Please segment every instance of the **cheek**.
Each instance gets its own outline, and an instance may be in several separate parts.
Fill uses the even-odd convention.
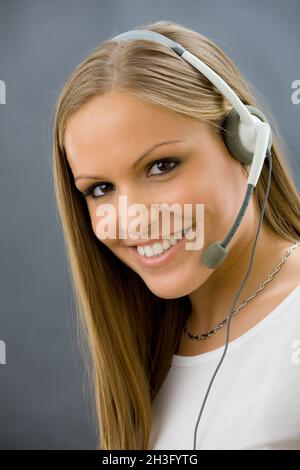
[[[229,187],[223,186],[221,191],[216,190],[211,193],[207,202],[204,208],[204,246],[207,246],[215,241],[224,239],[233,223],[240,208],[240,202],[243,198],[243,194],[237,194]]]
[[[109,219],[105,216],[102,217],[96,214],[96,208],[89,208],[90,218],[93,232],[97,239],[109,248],[112,249],[119,243],[117,237],[117,226],[114,233],[114,231],[111,232],[111,237],[104,238],[103,231],[109,233],[108,227],[109,225],[113,229],[115,223],[113,219]],[[104,224],[104,218],[107,221]],[[110,224],[106,223],[110,220]]]
[[[181,204],[193,202],[193,219],[197,221],[197,225],[202,233],[204,230],[204,247],[217,240],[224,238],[229,227],[233,222],[234,218],[238,211],[239,207],[239,200],[242,200],[242,195],[240,197],[229,182],[223,179],[219,173],[216,178],[212,178],[211,175],[204,176],[200,179],[196,177],[192,177],[188,186],[183,193],[184,195],[181,200]],[[196,205],[202,206],[196,212]]]

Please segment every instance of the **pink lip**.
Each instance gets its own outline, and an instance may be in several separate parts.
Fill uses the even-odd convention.
[[[151,267],[160,267],[166,265],[171,257],[177,253],[181,248],[186,238],[183,236],[178,242],[161,255],[157,257],[149,258],[145,256],[140,255],[137,250],[137,246],[130,246],[127,248],[131,251],[138,261],[140,263],[144,266]]]

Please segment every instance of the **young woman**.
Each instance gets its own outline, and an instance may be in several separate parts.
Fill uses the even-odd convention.
[[[82,331],[88,340],[88,362],[99,426],[99,449],[191,449],[195,424],[208,383],[225,346],[226,328],[216,328],[228,315],[235,295],[248,268],[255,234],[267,184],[268,168],[265,163],[242,224],[230,242],[228,255],[219,267],[211,270],[200,263],[201,252],[211,243],[224,237],[236,217],[245,193],[249,168],[232,157],[222,139],[222,123],[232,107],[223,96],[205,77],[166,47],[151,41],[114,42],[107,40],[96,49],[72,72],[58,98],[54,127],[54,181],[58,206],[67,247]],[[300,347],[300,248],[300,199],[273,120],[268,116],[273,135],[271,186],[251,272],[237,302],[238,306],[247,301],[232,319],[228,351],[209,396],[198,433],[197,448],[284,448],[300,446],[300,401],[297,397],[300,383],[297,351]],[[100,218],[98,208],[107,203],[119,214],[119,196],[126,196],[128,204],[141,203],[150,209],[151,203],[204,204],[204,244],[200,250],[185,250],[186,238],[169,244],[167,251],[155,257],[151,251],[144,255],[140,248],[146,240],[117,237],[100,239],[97,229]],[[262,109],[261,100],[256,101],[240,71],[221,49],[207,37],[173,22],[160,21],[141,27],[162,34],[178,42],[218,73],[245,103]],[[204,335],[215,328],[215,332],[194,342],[189,334]],[[153,238],[145,244],[153,245]]]

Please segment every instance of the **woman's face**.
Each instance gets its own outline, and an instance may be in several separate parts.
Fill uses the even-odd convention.
[[[190,294],[204,283],[215,272],[200,263],[202,251],[212,242],[223,239],[237,214],[245,193],[247,176],[242,165],[229,154],[221,138],[206,124],[159,107],[126,93],[114,92],[90,100],[71,116],[67,124],[65,136],[65,147],[68,160],[74,176],[77,189],[85,195],[94,233],[99,238],[97,225],[103,216],[96,213],[97,207],[107,203],[116,210],[116,238],[100,239],[116,256],[139,275],[154,294],[162,298],[175,298]],[[203,246],[195,250],[184,249],[187,242],[184,237],[173,245],[165,243],[166,252],[154,258],[148,258],[137,250],[137,244],[154,245],[150,233],[150,209],[152,204],[180,204],[184,215],[184,204],[192,205],[193,211],[189,226],[202,230]],[[119,196],[126,196],[127,206],[138,203],[146,206],[149,216],[146,225],[149,229],[148,239],[134,239],[129,232],[125,239],[119,236]],[[204,205],[204,220],[200,229],[196,217],[196,204]],[[137,163],[138,158],[153,145],[166,141],[175,142],[158,146]],[[239,230],[241,236],[247,228],[246,222]],[[160,225],[158,238],[165,234]],[[170,225],[169,234],[174,234],[174,225]],[[128,223],[135,217],[127,217]]]

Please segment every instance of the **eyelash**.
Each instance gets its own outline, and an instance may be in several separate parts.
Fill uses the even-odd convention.
[[[151,162],[147,165],[146,166],[146,170],[150,169],[155,165],[162,162],[174,163],[175,165],[170,169],[162,172],[162,173],[151,175],[153,177],[158,177],[170,172],[176,168],[181,162],[182,161],[176,158],[170,157],[168,158],[158,159]],[[85,198],[91,197],[93,199],[97,199],[101,198],[105,196],[105,194],[96,196],[93,195],[93,190],[98,186],[100,186],[106,183],[99,183],[99,182],[91,185],[83,194]]]

